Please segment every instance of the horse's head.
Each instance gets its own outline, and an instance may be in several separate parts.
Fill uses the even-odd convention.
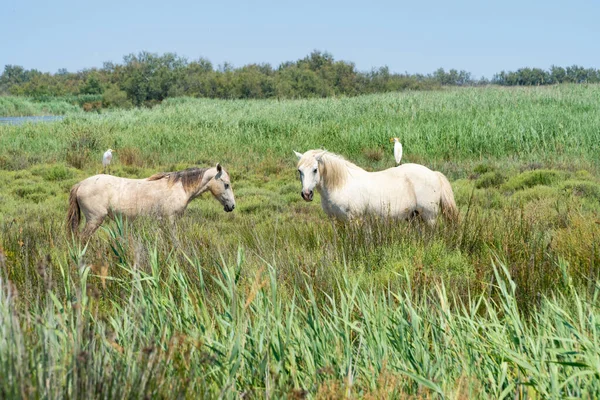
[[[314,193],[314,188],[319,184],[321,179],[319,167],[319,163],[322,157],[327,151],[323,151],[316,152],[312,150],[303,154],[293,151],[298,158],[298,168],[299,176],[302,186],[301,197],[308,202],[312,201]]]
[[[215,176],[209,181],[208,188],[215,198],[223,205],[226,212],[230,212],[234,210],[235,206],[235,198],[231,186],[230,178],[228,174],[219,163],[217,163]]]

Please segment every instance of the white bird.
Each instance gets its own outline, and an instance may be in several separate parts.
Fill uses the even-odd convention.
[[[400,139],[396,137],[391,139],[390,138],[390,142],[394,142],[394,154],[395,160],[398,166],[400,164],[402,157],[402,145],[399,140]]]
[[[112,155],[113,150],[109,148],[104,154],[103,157],[102,162],[104,170],[106,170],[109,166],[111,162],[113,156]]]

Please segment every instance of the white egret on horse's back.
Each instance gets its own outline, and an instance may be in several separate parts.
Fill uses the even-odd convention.
[[[73,186],[70,193],[67,220],[68,227],[74,234],[78,233],[81,212],[86,217],[86,223],[82,236],[86,238],[93,234],[107,216],[111,218],[118,214],[128,217],[134,217],[138,215],[152,215],[165,216],[172,222],[186,210],[188,203],[208,190],[223,205],[226,212],[232,212],[235,207],[235,200],[228,173],[218,163],[214,168],[192,168],[181,171],[156,174],[146,179],[131,179],[116,177],[109,175],[95,175],[84,180]]]
[[[112,152],[114,152],[115,151],[109,148],[103,155],[102,163],[103,165],[103,169],[106,170],[109,166],[112,160]]]
[[[301,197],[306,201],[312,201],[314,188],[318,190],[321,196],[321,205],[327,215],[344,220],[358,218],[367,213],[384,218],[407,219],[417,215],[428,224],[433,226],[440,211],[448,219],[454,220],[458,214],[451,185],[443,174],[418,164],[407,164],[377,172],[368,172],[337,155],[323,150],[309,150],[303,154],[294,152],[298,158],[298,170],[302,186]]]
[[[402,157],[402,151],[403,153],[402,145],[399,140],[400,139],[396,137],[389,140],[394,143],[394,155],[397,166],[398,165],[400,164]]]

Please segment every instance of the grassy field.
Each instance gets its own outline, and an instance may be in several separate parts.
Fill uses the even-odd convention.
[[[600,337],[597,281],[600,263],[600,86],[576,85],[538,88],[485,88],[377,95],[352,98],[290,101],[230,101],[171,99],[151,110],[140,109],[104,114],[75,114],[58,123],[0,127],[0,397],[88,398],[154,397],[395,398],[399,397],[522,398],[594,397],[600,395]],[[461,213],[459,225],[439,224],[432,232],[417,224],[368,220],[345,225],[327,220],[317,198],[310,204],[301,199],[293,152],[324,147],[372,171],[394,166],[390,137],[399,136],[404,146],[404,162],[417,162],[443,172],[451,181]],[[68,192],[73,183],[101,171],[101,154],[110,147],[116,150],[112,174],[140,178],[159,172],[222,163],[230,173],[237,202],[236,211],[227,214],[209,195],[193,202],[174,228],[148,218],[107,223],[86,246],[66,236],[65,221]]]

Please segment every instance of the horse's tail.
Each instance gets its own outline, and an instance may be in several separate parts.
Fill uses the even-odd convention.
[[[441,188],[440,204],[442,213],[447,220],[454,221],[458,221],[458,209],[456,205],[452,188],[450,183],[443,173],[436,171],[440,182]]]
[[[70,233],[77,235],[79,225],[80,221],[80,207],[77,198],[77,192],[79,188],[80,184],[78,183],[71,188],[69,199],[69,206],[67,216],[67,227]]]

